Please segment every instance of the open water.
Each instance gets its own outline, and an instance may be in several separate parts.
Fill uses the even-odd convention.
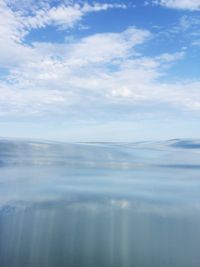
[[[0,140],[0,267],[150,267],[200,267],[200,140],[176,140],[163,142],[119,143],[85,143],[67,144],[38,141],[24,141]]]

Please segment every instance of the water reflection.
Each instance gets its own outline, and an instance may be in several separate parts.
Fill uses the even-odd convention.
[[[167,142],[153,143],[119,144],[61,144],[38,142],[28,142],[0,141],[0,267],[58,267],[66,266],[73,267],[123,266],[154,267],[158,266],[175,267],[200,267],[199,249],[200,245],[200,181],[199,177],[200,155],[199,143],[186,140],[172,140]]]

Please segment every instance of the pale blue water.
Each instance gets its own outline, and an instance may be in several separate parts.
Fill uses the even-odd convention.
[[[184,140],[173,140],[165,142],[129,143],[124,144],[110,143],[64,144],[45,142],[10,141],[0,140],[0,267],[119,267],[200,267],[200,141]]]

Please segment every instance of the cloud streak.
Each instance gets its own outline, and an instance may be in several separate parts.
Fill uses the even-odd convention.
[[[195,11],[200,10],[200,0],[154,0],[153,3],[169,8],[178,9],[193,11]]]

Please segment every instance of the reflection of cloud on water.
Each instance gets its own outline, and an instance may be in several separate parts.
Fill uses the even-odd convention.
[[[190,205],[185,205],[181,204],[169,205],[158,203],[148,203],[136,201],[130,201],[122,199],[112,199],[107,201],[97,202],[83,202],[73,203],[69,204],[68,208],[76,210],[89,211],[93,212],[100,213],[120,212],[125,211],[128,215],[132,216],[133,214],[142,215],[149,215],[158,216],[163,218],[174,217],[187,217],[191,215],[196,217],[200,212],[200,203],[194,203]]]
[[[144,218],[147,216],[154,216],[163,218],[170,218],[174,217],[179,218],[183,217],[187,218],[198,217],[200,218],[200,202],[194,202],[189,204],[179,203],[170,203],[168,204],[159,202],[155,203],[149,203],[144,201],[123,199],[119,199],[115,198],[111,199],[108,198],[95,200],[95,198],[91,199],[82,199],[70,198],[67,200],[59,200],[61,199],[47,200],[39,199],[33,202],[29,201],[18,201],[14,202],[10,201],[2,203],[0,199],[0,216],[4,214],[15,212],[21,212],[23,213],[27,211],[33,212],[42,211],[53,212],[58,210],[62,210],[62,212],[86,212],[91,215],[93,214],[99,215],[115,213],[117,214],[122,213],[127,215],[125,216],[144,216]]]
[[[183,140],[172,140],[165,142],[153,142],[125,144],[118,143],[114,144],[105,143],[91,144],[66,144],[46,142],[8,141],[0,141],[0,207],[10,206],[17,207],[41,207],[52,208],[57,205],[63,205],[67,208],[81,207],[86,209],[97,210],[115,209],[159,214],[164,215],[181,213],[199,210],[199,192],[200,186],[199,175],[200,157],[198,157],[198,142]]]
[[[121,200],[113,199],[110,201],[111,205],[118,207],[122,209],[125,209],[130,207],[130,201],[125,200]]]

